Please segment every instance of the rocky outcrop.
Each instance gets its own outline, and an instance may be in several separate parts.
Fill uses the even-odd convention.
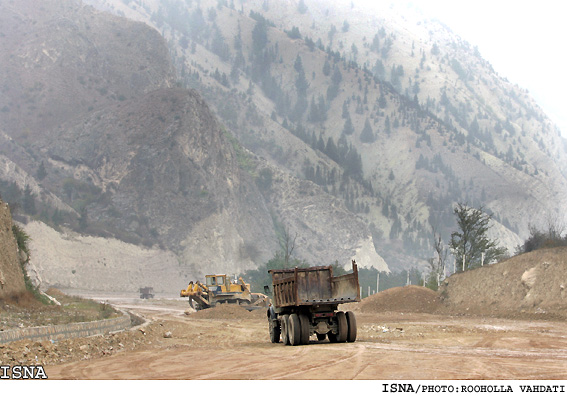
[[[204,102],[196,92],[181,89],[162,89],[97,112],[75,124],[51,131],[37,141],[38,150],[44,150],[52,164],[61,164],[67,168],[67,175],[83,185],[93,185],[104,198],[87,205],[89,223],[103,224],[123,239],[132,238],[148,245],[158,245],[182,255],[185,263],[199,267],[205,262],[210,262],[208,269],[241,271],[271,257],[276,247],[272,220],[250,173],[241,169],[235,148]],[[59,186],[59,194],[63,196],[70,187],[61,182],[61,173],[53,187]],[[248,246],[257,253],[253,256],[240,254],[243,246]]]
[[[297,255],[313,265],[328,265],[336,262],[349,268],[351,258],[355,259],[363,268],[372,266],[380,271],[389,271],[387,264],[376,252],[371,235],[367,226],[362,219],[347,210],[342,201],[331,195],[324,193],[320,187],[309,181],[302,181],[282,173],[276,176],[281,181],[273,183],[272,191],[270,195],[271,205],[283,221],[291,237],[297,236],[295,243]]]

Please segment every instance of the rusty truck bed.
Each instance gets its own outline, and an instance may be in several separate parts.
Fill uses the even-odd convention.
[[[334,277],[331,266],[322,266],[306,268],[299,268],[276,270],[270,270],[269,272],[272,276],[272,281],[274,293],[274,305],[278,308],[282,307],[306,305],[333,305],[350,302],[356,302],[360,301],[360,291],[359,287],[357,265],[353,260],[353,272],[345,275]]]

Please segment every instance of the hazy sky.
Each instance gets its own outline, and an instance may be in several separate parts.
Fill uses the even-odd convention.
[[[479,0],[471,1],[419,0],[414,2],[421,8],[435,15],[470,44],[478,46],[481,55],[492,64],[495,70],[502,76],[522,87],[527,88],[546,113],[561,129],[563,136],[567,136],[567,116],[564,105],[567,97],[567,57],[565,53],[567,33],[567,23],[565,11],[567,4],[562,1],[541,0],[537,1]]]
[[[563,136],[567,137],[567,113],[564,105],[567,101],[567,55],[565,54],[567,33],[567,3],[560,1],[544,0],[532,1],[518,0],[514,1],[506,0],[412,0],[407,3],[412,3],[432,17],[436,17],[473,46],[477,46],[482,56],[491,63],[497,73],[511,82],[527,89],[554,123],[561,129]]]

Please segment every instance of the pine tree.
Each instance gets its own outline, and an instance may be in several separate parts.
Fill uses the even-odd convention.
[[[365,124],[360,136],[360,141],[363,143],[372,143],[374,142],[376,138],[369,121],[367,117]]]
[[[329,76],[331,71],[330,64],[326,58],[323,68],[323,73],[325,76]]]
[[[352,135],[350,134],[354,133],[354,129],[350,116],[348,116],[345,122],[342,133],[346,135]]]
[[[25,213],[32,215],[35,215],[37,211],[36,209],[35,202],[35,198],[30,186],[26,185],[23,193],[22,202],[22,207]]]
[[[47,176],[47,173],[45,167],[44,162],[42,161],[37,171],[36,175],[37,179],[41,181],[42,180]]]

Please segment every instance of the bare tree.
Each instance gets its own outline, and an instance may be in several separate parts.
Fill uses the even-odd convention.
[[[290,258],[292,254],[295,247],[295,243],[297,236],[297,232],[293,238],[292,238],[289,231],[289,228],[286,227],[283,232],[283,235],[280,241],[280,245],[284,254],[284,260],[286,267],[288,267]]]
[[[448,250],[442,239],[441,235],[437,231],[436,227],[432,225],[433,241],[433,247],[435,251],[436,256],[431,259],[429,263],[431,267],[431,275],[433,276],[437,286],[438,287],[442,278],[445,273],[446,263],[448,254]]]
[[[546,219],[547,225],[547,230],[542,231],[538,230],[536,226],[530,223],[528,227],[530,234],[528,238],[524,241],[523,245],[518,245],[516,249],[516,254],[526,253],[543,248],[550,248],[562,246],[567,246],[567,236],[563,237],[562,236],[565,232],[566,227],[564,221],[549,214]]]
[[[550,212],[546,217],[547,226],[548,230],[548,238],[554,240],[560,240],[562,235],[565,231],[566,227],[564,221],[560,219],[558,215],[552,215]]]

